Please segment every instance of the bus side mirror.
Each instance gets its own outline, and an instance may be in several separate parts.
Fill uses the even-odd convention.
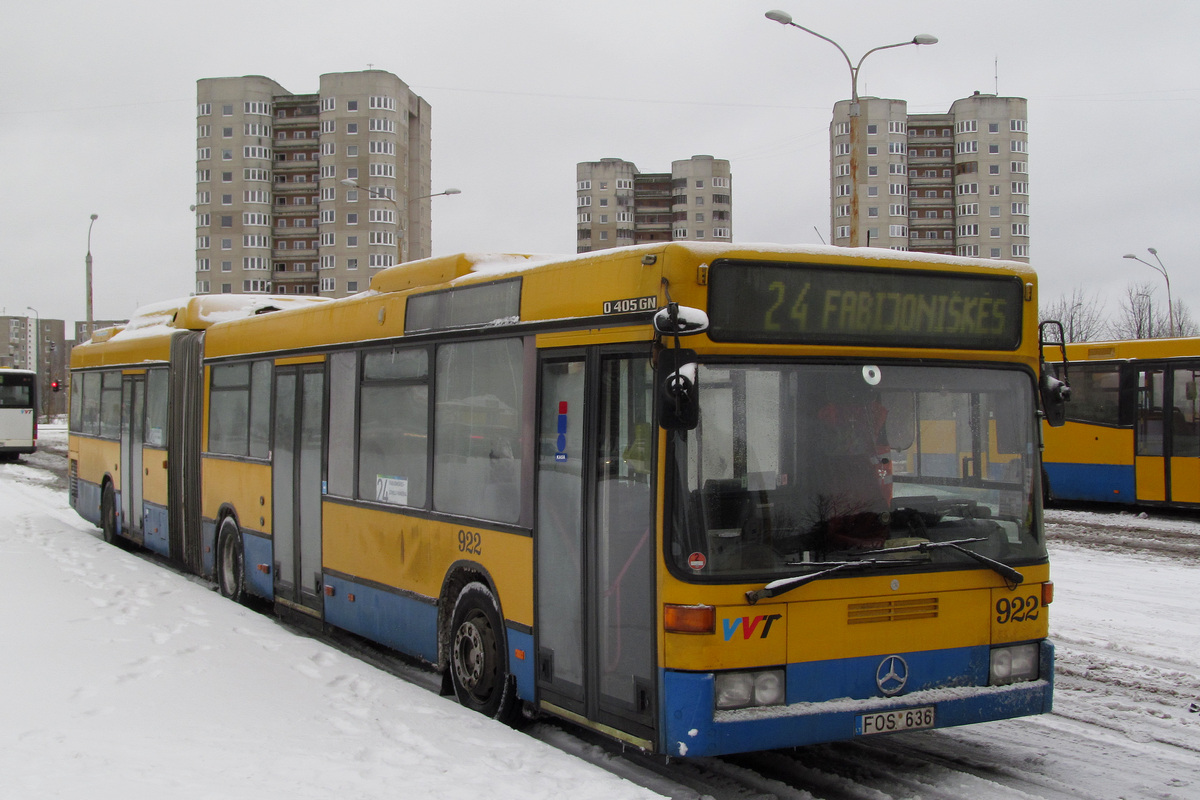
[[[681,306],[677,303],[671,302],[664,308],[657,311],[653,319],[654,328],[658,334],[668,336],[684,336],[700,334],[708,330],[709,322],[707,314],[702,310],[686,306]]]
[[[692,430],[697,426],[699,419],[699,400],[697,390],[697,367],[695,350],[678,349],[662,350],[658,357],[659,383],[659,423],[662,428],[668,430]]]
[[[1039,390],[1044,415],[1047,422],[1051,427],[1060,427],[1066,423],[1066,403],[1070,398],[1071,390],[1069,385],[1053,376],[1049,371],[1044,369],[1039,384]]]

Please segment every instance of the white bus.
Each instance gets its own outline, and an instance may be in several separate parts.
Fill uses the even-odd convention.
[[[14,459],[21,454],[33,453],[36,449],[37,431],[37,398],[36,373],[28,370],[0,368],[0,460]]]

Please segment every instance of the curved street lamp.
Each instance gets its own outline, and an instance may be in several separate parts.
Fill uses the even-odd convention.
[[[405,207],[402,207],[398,200],[385,193],[377,193],[376,187],[363,187],[353,178],[346,178],[338,181],[347,187],[366,191],[369,199],[386,200],[392,203],[395,207],[397,218],[397,237],[401,241],[397,241],[398,263],[402,263],[407,249],[404,234],[403,222]],[[461,190],[457,188],[448,188],[439,192],[410,198],[414,201],[440,196],[461,194]]]
[[[850,141],[851,229],[850,234],[851,246],[857,246],[858,238],[859,209],[858,204],[858,155],[861,132],[860,112],[857,82],[860,69],[867,56],[877,51],[911,45],[932,45],[938,42],[937,37],[927,34],[918,34],[908,41],[874,47],[863,54],[855,64],[842,46],[830,38],[794,22],[790,14],[780,10],[772,10],[765,13],[766,18],[780,24],[797,28],[835,46],[844,58],[850,71],[852,87],[850,110]]]
[[[1158,264],[1157,266],[1136,256],[1135,254],[1127,254],[1122,257],[1127,259],[1131,259],[1150,267],[1162,275],[1166,284],[1168,303],[1169,329],[1169,336],[1174,337],[1179,335],[1174,319],[1169,276],[1165,267],[1162,263],[1158,256],[1155,248],[1151,247],[1147,249],[1150,254],[1154,256]]]
[[[90,217],[87,242],[87,253],[85,259],[86,283],[86,337],[85,341],[91,338],[93,331],[93,303],[92,256],[90,248],[90,241],[92,228],[99,215],[92,213]]]

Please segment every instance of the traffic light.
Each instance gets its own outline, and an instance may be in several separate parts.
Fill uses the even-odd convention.
[[[60,391],[61,385],[60,380],[52,380],[50,385],[53,392],[57,392]]]

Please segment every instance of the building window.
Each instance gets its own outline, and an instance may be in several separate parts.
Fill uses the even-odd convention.
[[[835,136],[845,135],[849,135],[850,131],[850,123],[846,122],[839,122],[835,124]],[[874,133],[874,131],[869,131],[870,133]]]
[[[991,227],[989,235],[993,238],[999,238],[1001,235],[1001,227]]]
[[[198,258],[197,261],[197,271],[209,271],[210,267],[210,260],[207,258]]]
[[[1015,223],[1011,225],[1012,235],[1016,236],[1029,237],[1029,227],[1028,223]]]
[[[846,156],[850,154],[850,143],[836,143],[834,156]]]
[[[1000,165],[996,164],[989,164],[989,174],[994,175],[1000,175]]]
[[[958,205],[957,212],[959,216],[971,216],[978,215],[979,207],[978,203],[969,203],[967,204],[962,204]]]
[[[867,217],[878,217],[878,207],[868,207],[868,212]]]
[[[1010,121],[1010,132],[1028,132],[1027,121],[1022,119],[1014,119]]]
[[[1029,257],[1029,244],[1012,244],[1012,253],[1013,257]]]
[[[889,133],[907,135],[907,122],[899,121],[889,121],[888,126]]]
[[[878,146],[872,145],[867,146],[867,156],[873,156],[878,154]]]
[[[955,123],[955,134],[968,133],[977,131],[977,120],[963,120]]]
[[[957,185],[957,193],[960,195],[965,195],[978,194],[978,183],[963,183]]]
[[[1011,182],[1011,193],[1016,194],[1028,194],[1029,188],[1029,184],[1026,182]]]
[[[878,166],[872,165],[868,167],[868,176],[878,176]],[[849,164],[845,165],[845,173],[843,174],[849,175]]]
[[[847,163],[844,163],[835,165],[834,174],[835,177],[845,177],[850,175],[850,165]],[[877,171],[877,167],[872,167],[869,169]],[[870,174],[875,174],[875,172],[871,172]]]
[[[893,237],[908,238],[908,227],[905,225],[889,225],[889,236]]]
[[[394,111],[396,110],[396,98],[389,96],[369,96],[369,108]]]
[[[838,226],[836,229],[835,238],[848,238],[850,234],[850,226]]]

